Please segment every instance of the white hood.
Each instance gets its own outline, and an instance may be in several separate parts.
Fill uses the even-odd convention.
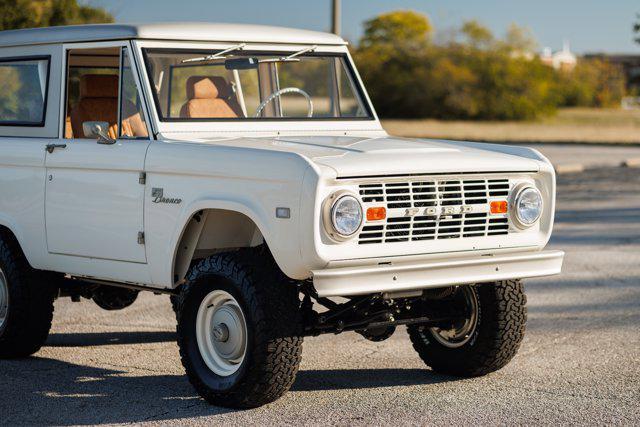
[[[518,172],[539,170],[538,158],[523,158],[522,148],[478,143],[463,143],[448,141],[410,139],[390,137],[380,138],[328,137],[284,137],[279,140],[279,145],[288,144],[293,148],[297,145],[311,151],[309,156],[315,163],[333,168],[340,177],[348,176],[410,174],[461,172],[501,172],[505,171]]]
[[[467,142],[380,137],[374,138],[343,136],[282,136],[275,138],[246,138],[215,140],[206,140],[201,142],[234,147],[296,153],[319,165],[333,169],[338,177],[349,177],[379,175],[392,175],[481,172],[537,172],[540,168],[540,162],[546,162],[545,158],[535,151],[525,147]]]

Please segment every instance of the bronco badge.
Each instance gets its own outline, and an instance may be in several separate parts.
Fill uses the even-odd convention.
[[[152,192],[151,194],[153,203],[176,204],[180,204],[182,201],[182,199],[176,198],[165,198],[163,195],[163,191],[165,191],[161,188],[152,188]]]

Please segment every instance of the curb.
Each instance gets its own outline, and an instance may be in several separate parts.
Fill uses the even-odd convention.
[[[636,168],[640,168],[640,158],[629,158],[631,159],[627,159],[621,163],[621,167]]]
[[[611,164],[596,164],[588,165],[577,163],[570,163],[554,165],[555,172],[559,175],[564,174],[569,174],[585,172],[586,170],[603,169],[620,167],[623,168],[640,168],[640,157],[638,158],[630,158],[623,161],[619,165]]]
[[[584,171],[585,169],[584,165],[580,164],[560,164],[555,166],[556,175],[557,174],[563,174],[580,173]]]

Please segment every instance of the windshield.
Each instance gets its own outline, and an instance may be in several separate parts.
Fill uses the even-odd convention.
[[[298,52],[274,53],[246,52],[242,50],[244,44],[222,51],[215,51],[164,49],[144,49],[144,55],[159,116],[164,121],[233,120],[251,119],[262,120],[366,119],[371,117],[345,56],[340,54],[318,54],[314,52],[315,46],[303,48]]]

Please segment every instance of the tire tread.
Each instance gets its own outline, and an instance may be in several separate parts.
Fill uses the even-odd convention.
[[[213,404],[237,408],[248,408],[257,407],[274,401],[288,391],[295,380],[301,358],[303,338],[300,333],[299,322],[299,302],[297,288],[281,273],[268,250],[267,248],[220,254],[204,259],[193,267],[181,292],[175,300],[179,319],[192,291],[205,282],[219,278],[224,278],[234,283],[245,298],[251,318],[254,322],[255,339],[251,356],[252,365],[239,383],[229,392],[218,392],[209,388],[197,375],[190,362],[186,343],[187,335],[184,326],[178,321],[178,337],[181,359],[190,382],[204,399]]]
[[[423,361],[434,370],[442,373],[459,376],[470,377],[481,376],[498,370],[507,365],[516,354],[524,337],[527,317],[526,298],[523,283],[519,280],[509,280],[477,286],[480,303],[481,330],[473,349],[460,348],[453,352],[448,351],[436,343],[430,343],[426,332],[418,325],[407,328],[414,348]]]

